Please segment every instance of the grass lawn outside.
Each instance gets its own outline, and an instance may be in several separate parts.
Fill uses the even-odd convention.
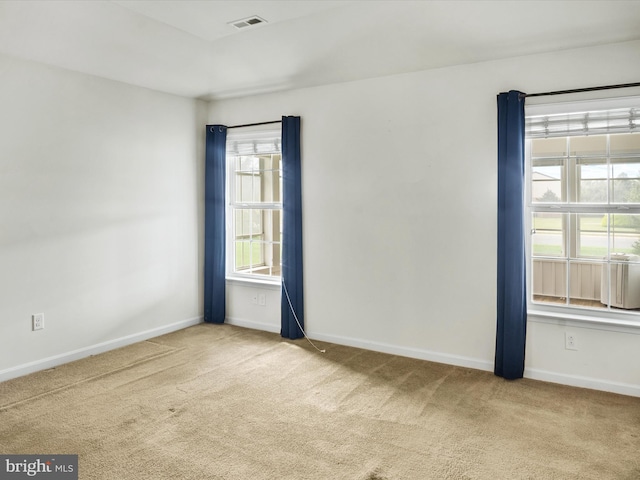
[[[535,232],[547,237],[556,237],[553,243],[545,244],[537,243],[533,245],[533,255],[563,257],[563,240],[562,236],[563,226],[563,214],[544,214],[533,216],[533,227]],[[613,222],[610,233],[616,239],[627,239],[624,243],[631,243],[628,239],[635,241],[640,241],[640,224],[637,226],[631,225],[636,219],[631,219],[619,214]],[[607,217],[602,215],[584,215],[580,216],[580,234],[596,238],[600,236],[607,237]],[[604,258],[609,254],[606,244],[602,246],[594,245],[581,245],[579,249],[579,257]],[[634,253],[633,246],[624,247],[616,246],[615,253]]]
[[[258,241],[251,242],[247,240],[245,241],[240,241],[235,243],[235,257],[236,269],[244,267],[248,268],[251,264],[255,266],[264,264],[262,248],[262,243]]]

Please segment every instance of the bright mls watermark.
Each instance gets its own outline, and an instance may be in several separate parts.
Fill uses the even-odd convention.
[[[0,480],[35,479],[58,480],[78,480],[78,455],[0,455]]]

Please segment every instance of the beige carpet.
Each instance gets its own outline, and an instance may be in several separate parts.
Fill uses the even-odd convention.
[[[640,399],[526,380],[507,382],[488,373],[327,344],[325,354],[316,353],[305,341],[287,342],[277,335],[230,326],[199,325],[175,333],[0,384],[0,454],[79,454],[80,479],[128,480],[189,479],[261,480],[292,479],[406,480],[439,479],[640,479]]]

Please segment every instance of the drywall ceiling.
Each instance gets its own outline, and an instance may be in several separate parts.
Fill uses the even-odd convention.
[[[0,0],[0,52],[5,54],[183,96],[213,99],[340,82],[440,67],[572,48],[640,39],[640,1],[519,1],[405,1],[401,0],[373,1],[258,0],[250,1],[146,1],[142,0],[84,1],[20,1]],[[269,23],[239,31],[228,23],[257,14]]]

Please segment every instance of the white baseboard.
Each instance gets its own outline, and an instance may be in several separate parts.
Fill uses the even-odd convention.
[[[471,368],[486,371],[493,371],[493,363],[469,357],[454,355],[422,349],[395,345],[341,336],[315,333],[310,333],[309,336],[312,340],[325,341],[332,343],[401,356],[463,367]]]
[[[420,349],[400,346],[342,336],[307,332],[311,340],[316,341],[324,341],[340,345],[349,346],[374,351],[441,363],[471,368],[488,371],[493,371],[493,363],[472,358],[447,354]],[[272,325],[239,318],[227,317],[226,323],[237,326],[276,333],[280,333],[280,325]]]
[[[203,322],[202,317],[195,317],[167,325],[144,331],[75,350],[2,370],[0,370],[0,382],[57,366],[94,355],[159,336],[168,333],[186,328]]]
[[[227,317],[225,320],[226,323],[231,325],[263,331],[267,331],[273,333],[280,333],[280,325],[266,324],[261,322],[257,322],[249,320],[231,317]]]
[[[564,374],[535,369],[525,368],[524,377],[527,378],[570,386],[603,391],[636,397],[640,397],[640,386],[636,385],[593,378],[574,375]]]

